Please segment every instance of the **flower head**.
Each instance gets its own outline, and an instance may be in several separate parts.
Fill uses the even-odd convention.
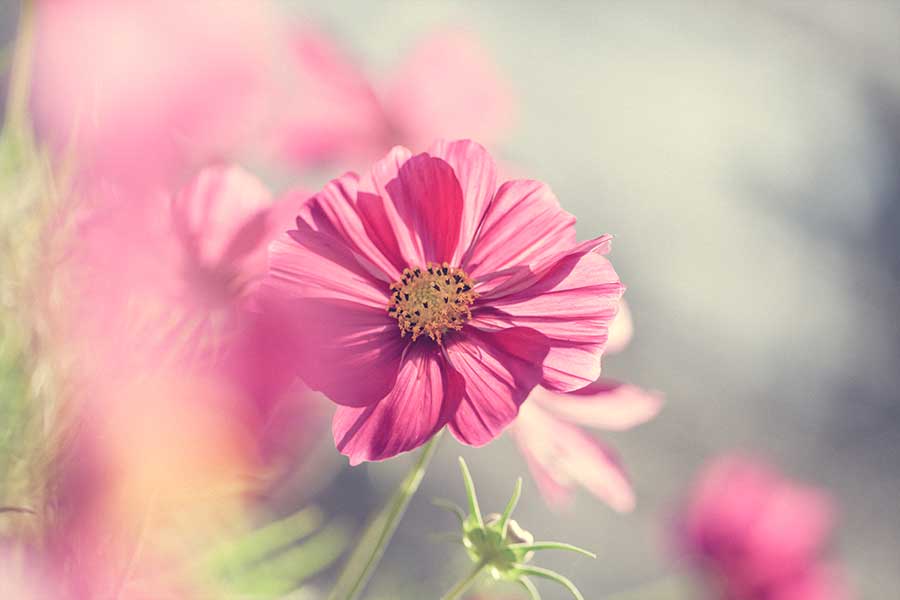
[[[745,600],[843,600],[851,596],[835,567],[825,563],[820,556],[834,522],[834,508],[829,498],[820,490],[789,480],[769,466],[757,460],[739,456],[725,456],[716,460],[702,472],[680,517],[677,532],[678,545],[708,579],[721,598]]]
[[[477,565],[479,570],[487,570],[495,580],[505,580],[519,583],[533,599],[540,597],[529,576],[552,580],[564,586],[578,600],[583,600],[581,593],[571,581],[559,573],[529,564],[536,552],[547,550],[565,550],[596,558],[595,554],[573,545],[560,542],[536,541],[531,533],[523,529],[511,516],[518,503],[522,488],[522,479],[518,479],[512,496],[502,514],[482,515],[471,474],[465,461],[460,456],[459,460],[466,491],[469,511],[468,515],[452,502],[439,500],[435,504],[456,514],[462,529],[462,543],[472,561]]]
[[[461,442],[480,446],[492,440],[514,419],[522,402],[537,383],[562,392],[583,387],[599,376],[600,360],[623,288],[607,258],[609,235],[577,244],[573,217],[562,209],[547,185],[531,180],[513,180],[498,186],[495,163],[480,145],[467,141],[439,142],[426,153],[415,155],[399,146],[362,177],[348,172],[305,203],[294,230],[277,239],[270,248],[270,271],[260,300],[290,311],[287,323],[297,329],[303,341],[297,349],[296,369],[311,388],[322,391],[339,406],[332,425],[336,444],[354,462],[384,459],[420,446],[446,424]]]

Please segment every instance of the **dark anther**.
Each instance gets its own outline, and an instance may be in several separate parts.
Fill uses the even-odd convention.
[[[448,273],[448,267],[444,266],[442,269],[442,273],[445,275],[449,274]]]
[[[388,311],[393,313],[397,311],[397,308],[394,306],[392,306],[388,308]]]
[[[428,307],[428,302],[423,302],[423,307],[427,309]]]
[[[467,292],[468,291],[472,288],[467,284],[466,283],[463,287],[463,291]]]
[[[432,286],[436,291],[440,291],[440,287],[436,284],[433,284]]]
[[[415,310],[414,313],[415,315],[420,316],[421,314],[419,310]]]
[[[456,283],[459,283],[461,280],[461,276],[458,274],[454,274],[454,279]]]
[[[450,279],[449,278],[445,279],[445,285],[450,285]]]
[[[409,295],[408,293],[404,293],[405,300],[409,301]]]
[[[443,299],[445,303],[448,303],[449,302],[449,298],[448,297],[444,297]]]

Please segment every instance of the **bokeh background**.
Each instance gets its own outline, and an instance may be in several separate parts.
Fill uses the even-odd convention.
[[[452,584],[468,563],[460,548],[428,539],[433,532],[452,529],[454,519],[428,503],[432,496],[464,501],[455,457],[467,458],[486,510],[502,510],[517,475],[525,474],[525,493],[517,514],[520,523],[541,538],[562,539],[597,551],[600,560],[545,555],[542,562],[571,576],[590,599],[638,588],[636,598],[688,598],[666,542],[670,517],[700,466],[722,451],[741,450],[765,457],[792,475],[831,491],[841,508],[835,548],[861,598],[890,598],[900,586],[900,502],[900,120],[900,4],[879,1],[633,2],[335,2],[279,2],[286,15],[313,23],[336,38],[376,80],[423,37],[448,26],[469,31],[488,49],[517,99],[517,116],[508,136],[495,150],[516,171],[550,183],[565,208],[577,215],[580,237],[615,234],[613,261],[626,284],[637,333],[628,350],[605,361],[605,373],[665,393],[665,409],[657,419],[631,432],[603,435],[620,451],[637,491],[637,510],[623,516],[583,493],[572,511],[549,511],[508,435],[479,450],[463,448],[447,436],[370,589],[372,599],[432,598]],[[327,511],[357,526],[381,503],[408,467],[409,458],[348,469],[326,434],[319,452],[341,472],[310,492]],[[0,13],[3,40],[13,37],[18,3],[7,2]],[[273,186],[285,187],[291,176],[282,171],[267,174]],[[327,590],[334,570],[316,578],[314,585]],[[565,598],[565,592],[547,584],[544,598]]]

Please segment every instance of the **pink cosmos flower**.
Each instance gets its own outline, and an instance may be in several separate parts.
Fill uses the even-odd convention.
[[[835,510],[831,501],[822,491],[787,479],[769,466],[754,459],[733,455],[719,458],[703,470],[679,519],[677,542],[687,556],[709,580],[716,597],[728,600],[840,600],[852,597],[837,569],[821,561],[821,554],[833,526]]]
[[[467,140],[437,143],[418,156],[398,146],[361,177],[352,172],[334,180],[305,204],[294,229],[272,244],[264,297],[292,312],[288,323],[303,333],[304,343],[297,349],[296,369],[311,388],[322,391],[339,406],[332,423],[336,446],[355,464],[367,460],[381,460],[420,446],[446,425],[462,443],[479,446],[491,441],[515,418],[522,403],[537,383],[561,392],[581,388],[598,378],[601,358],[623,287],[605,255],[610,249],[609,235],[578,244],[572,215],[562,210],[549,187],[536,181],[514,180],[498,185],[495,162],[479,144]]]
[[[221,2],[213,0],[146,0],[138,2],[115,0],[49,0],[37,3],[33,109],[40,132],[63,157],[73,159],[80,170],[134,186],[170,183],[198,165],[230,153],[260,127],[259,116],[271,98],[273,57],[271,16],[266,2]]]
[[[540,387],[536,388],[522,407],[510,431],[526,460],[544,498],[551,507],[562,508],[571,504],[576,486],[581,486],[616,510],[624,512],[634,509],[635,500],[632,488],[615,452],[583,429],[588,427],[612,431],[623,431],[648,421],[658,413],[662,405],[662,395],[608,378],[600,378],[587,386],[570,393],[559,393]],[[632,321],[624,300],[609,333],[607,352],[618,351],[626,346],[633,331]]]
[[[71,358],[82,388],[130,386],[136,378],[185,376],[218,379],[242,400],[241,411],[231,411],[255,432],[266,458],[282,460],[305,439],[313,439],[298,432],[298,420],[315,422],[318,410],[286,364],[291,347],[275,313],[250,311],[253,291],[267,271],[267,246],[274,237],[289,228],[300,202],[293,196],[276,201],[266,187],[249,172],[234,166],[212,166],[200,171],[185,187],[173,194],[127,192],[107,182],[80,190],[70,228],[61,228],[57,235],[65,259],[54,272],[59,297],[68,299],[60,311],[65,316],[56,328],[59,345]],[[288,420],[296,426],[290,434],[281,427]],[[112,402],[116,394],[99,394]]]
[[[513,94],[486,51],[472,35],[460,30],[446,30],[433,33],[410,52],[405,60],[378,84],[373,84],[352,59],[329,37],[309,27],[302,27],[290,35],[293,64],[293,92],[284,103],[285,113],[276,132],[276,152],[296,166],[305,167],[311,162],[343,161],[367,163],[380,157],[396,143],[421,151],[433,140],[454,136],[478,139],[490,146],[499,141],[512,125],[515,112]]]

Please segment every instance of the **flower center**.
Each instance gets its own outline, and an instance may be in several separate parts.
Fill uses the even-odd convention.
[[[431,339],[440,344],[444,333],[450,330],[459,330],[472,317],[470,308],[477,296],[471,280],[462,269],[451,267],[447,264],[428,263],[424,270],[418,267],[404,269],[401,279],[390,286],[392,297],[387,309],[389,314],[398,320],[401,336],[411,333],[413,342],[423,334],[427,334]]]

